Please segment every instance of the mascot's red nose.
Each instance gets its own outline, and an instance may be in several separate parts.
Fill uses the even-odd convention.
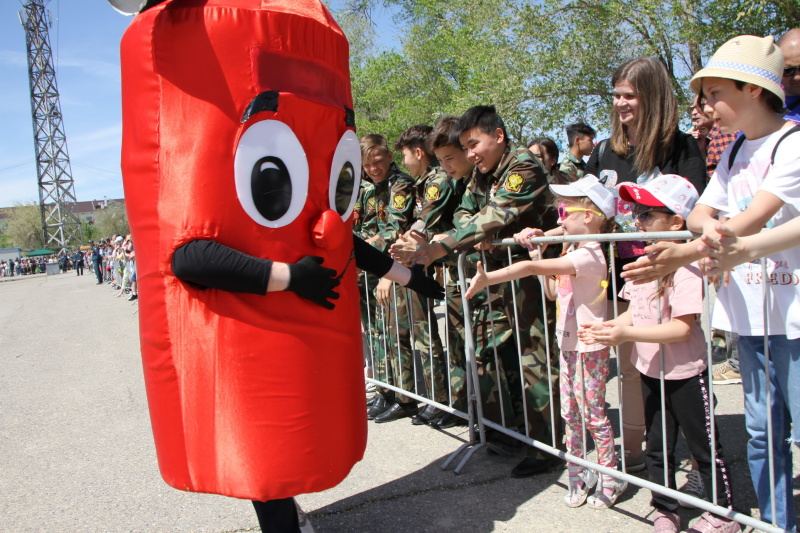
[[[316,245],[323,249],[334,249],[342,245],[346,236],[347,232],[346,226],[339,215],[334,210],[326,210],[320,216],[314,225],[312,232],[313,239]]]

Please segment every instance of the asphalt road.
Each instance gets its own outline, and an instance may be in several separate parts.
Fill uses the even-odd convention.
[[[137,307],[114,295],[107,285],[96,286],[91,275],[77,277],[71,273],[52,276],[39,275],[0,282],[0,532],[231,532],[259,530],[250,502],[225,497],[181,492],[167,486],[159,476],[148,418],[138,346],[138,314],[133,314]],[[370,423],[368,448],[364,458],[341,485],[326,492],[299,496],[319,533],[336,532],[553,532],[587,530],[595,532],[651,532],[649,492],[631,487],[613,510],[569,509],[564,506],[566,471],[560,470],[524,480],[512,479],[508,472],[522,457],[504,457],[476,451],[460,476],[441,469],[441,464],[465,439],[464,431],[449,433],[411,425],[408,419],[381,425]],[[718,387],[718,418],[723,434],[722,441],[734,475],[734,497],[739,510],[756,511],[745,459],[745,435],[740,385]],[[682,511],[684,529],[700,512]],[[677,484],[682,485],[687,467],[684,460]],[[679,452],[687,458],[685,446]]]

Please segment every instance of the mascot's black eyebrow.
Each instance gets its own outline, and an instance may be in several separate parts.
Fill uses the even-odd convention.
[[[250,117],[259,112],[266,111],[277,112],[278,108],[278,103],[279,93],[276,91],[265,91],[256,96],[248,105],[240,122],[245,123]],[[355,115],[353,110],[345,107],[345,125],[349,127],[355,127]]]
[[[241,123],[245,123],[252,115],[262,111],[269,111],[276,112],[278,108],[278,101],[279,93],[276,91],[265,91],[256,96],[248,105],[241,120]]]

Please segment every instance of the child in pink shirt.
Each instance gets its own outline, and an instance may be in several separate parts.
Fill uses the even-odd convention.
[[[550,299],[557,299],[558,313],[556,332],[560,348],[560,392],[562,417],[565,423],[567,453],[582,458],[584,454],[582,418],[586,418],[586,425],[595,443],[599,465],[616,468],[613,430],[605,410],[606,379],[608,375],[609,347],[583,342],[577,336],[579,323],[604,320],[606,307],[607,267],[603,251],[598,242],[580,242],[572,245],[561,258],[520,262],[487,274],[479,261],[477,274],[472,280],[466,296],[470,298],[485,286],[533,275],[545,276],[546,293]],[[590,175],[570,184],[549,186],[556,197],[559,219],[565,235],[597,234],[608,228],[615,216],[615,200],[612,193]],[[598,475],[593,471],[568,463],[569,491],[564,500],[569,507],[578,507],[587,501],[589,491],[598,483]],[[628,484],[602,475],[602,481],[587,503],[594,508],[611,508]],[[521,240],[518,234],[514,240]]]
[[[629,309],[615,320],[581,324],[580,337],[584,342],[595,342],[608,346],[615,346],[623,342],[633,342],[632,359],[641,376],[647,433],[645,458],[650,482],[661,484],[665,481],[664,462],[669,468],[667,476],[669,487],[675,489],[675,460],[674,449],[680,428],[683,433],[707,490],[711,489],[710,412],[713,408],[706,382],[706,342],[698,319],[703,311],[703,280],[698,266],[694,262],[659,280],[639,285],[625,283],[620,296],[630,301]],[[642,186],[624,183],[620,188],[620,199],[635,203],[634,214],[637,226],[642,232],[681,231],[685,226],[685,220],[698,198],[697,191],[689,181],[677,175],[663,175]],[[654,517],[655,532],[679,531],[678,502],[674,499],[653,492],[652,503],[656,510]],[[717,431],[716,435],[717,505],[731,506],[730,482]],[[693,533],[711,531],[740,532],[738,523],[706,513],[698,523],[704,527],[688,529]],[[661,377],[665,380],[665,412],[661,407]],[[666,419],[666,451],[663,446],[664,439],[662,418]]]

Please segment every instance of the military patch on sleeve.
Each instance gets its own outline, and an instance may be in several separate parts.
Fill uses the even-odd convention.
[[[515,173],[508,176],[505,181],[504,186],[505,189],[510,192],[518,192],[521,190],[524,180],[522,176],[517,173]]]
[[[432,184],[427,187],[425,195],[428,201],[434,201],[440,198],[440,187],[436,184]]]
[[[401,211],[406,207],[407,197],[403,195],[398,193],[399,194],[395,194],[392,200],[392,207],[394,210]]]

